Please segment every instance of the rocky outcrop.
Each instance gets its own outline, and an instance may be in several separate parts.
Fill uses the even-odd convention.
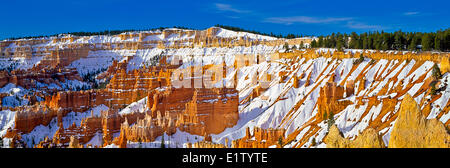
[[[129,125],[128,121],[125,121],[121,126],[120,137],[119,144],[122,143],[123,139],[124,139],[135,142],[150,142],[154,141],[157,137],[163,135],[165,129],[170,128],[170,127],[175,128],[173,123],[165,123],[157,122],[163,120],[160,115],[157,119],[154,120],[150,115],[146,115],[144,119],[138,120],[137,123],[132,126]],[[175,129],[171,131],[175,132]]]
[[[177,126],[184,130],[198,135],[209,134],[217,134],[225,130],[225,128],[234,126],[237,122],[239,117],[238,112],[238,104],[239,99],[237,90],[233,89],[225,88],[215,88],[211,89],[201,88],[195,90],[193,95],[191,101],[186,104],[186,109],[184,113],[178,115]],[[195,128],[197,129],[190,129]]]
[[[64,115],[62,111],[57,111],[47,108],[43,106],[37,105],[38,106],[25,107],[21,107],[16,114],[15,117],[14,129],[22,133],[28,133],[32,131],[36,126],[41,125],[48,125],[53,118],[56,117],[60,117],[60,118]]]
[[[150,92],[154,95],[149,94],[147,101],[148,110],[143,119],[138,119],[134,125],[130,126],[127,120],[121,124],[121,135],[129,141],[138,142],[150,142],[154,141],[156,137],[161,136],[164,132],[171,136],[178,129],[192,134],[201,135],[216,134],[222,132],[225,128],[234,126],[237,122],[238,118],[238,113],[237,109],[238,103],[238,97],[236,89],[220,89],[216,88],[212,89],[201,89],[181,88],[177,89],[173,88],[169,88],[165,91]],[[118,144],[122,143],[120,140],[116,140]]]
[[[61,110],[65,112],[71,112],[69,111],[79,112],[83,112],[98,105],[103,104],[108,105],[107,99],[111,97],[109,93],[105,90],[89,90],[85,91],[62,91],[52,96],[47,96],[44,102],[47,107],[57,110]]]
[[[49,55],[43,59],[39,65],[39,67],[47,67],[47,66],[51,67],[55,67],[60,66],[64,67],[71,64],[72,62],[81,58],[84,58],[88,56],[89,48],[88,46],[84,44],[85,45],[80,45],[70,46],[66,49],[60,50],[59,49],[50,51]]]
[[[126,73],[126,70],[122,69],[116,73],[107,86],[107,90],[110,92],[112,100],[110,104],[114,107],[121,108],[125,105],[130,104],[146,96],[147,96],[147,92],[156,88],[159,87],[167,86],[169,78],[168,79],[169,74],[168,72],[151,70],[147,69],[138,70],[134,70],[129,73]]]
[[[348,139],[344,138],[342,134],[339,130],[336,125],[333,125],[330,129],[324,140],[325,143],[327,148],[384,148],[385,146],[381,137],[377,132],[375,129],[369,128],[365,130],[354,140],[353,141]]]
[[[71,135],[69,144],[68,148],[82,148],[83,146],[79,144],[79,143],[78,139],[73,136],[72,137]]]
[[[450,72],[450,57],[442,57],[440,63],[440,69],[442,74],[447,73],[445,72]]]
[[[316,117],[319,121],[328,119],[330,117],[346,108],[348,105],[352,104],[352,102],[347,100],[339,100],[344,98],[344,94],[346,90],[347,91],[354,89],[348,87],[346,88],[339,86],[334,82],[328,82],[324,87],[320,88],[320,95],[317,102],[318,106],[318,112],[316,116]]]
[[[126,148],[127,146],[127,144],[128,140],[126,136],[125,130],[121,129],[121,133],[119,137],[118,138],[118,142],[119,148]]]
[[[282,147],[283,143],[285,140],[285,129],[274,129],[270,128],[268,129],[264,129],[256,127],[253,128],[253,134],[250,133],[250,128],[247,127],[246,131],[246,135],[242,138],[238,139],[232,141],[231,147],[234,148],[268,148],[268,147],[273,145],[277,145],[277,147]]]
[[[433,119],[427,120],[425,116],[423,116],[421,111],[416,102],[409,94],[406,94],[403,99],[399,113],[393,129],[391,133],[388,147],[391,148],[450,148],[450,135],[446,129],[442,122],[438,121],[437,119]]]
[[[191,144],[187,144],[188,148],[225,148],[227,147],[223,144],[219,144],[208,141],[201,141]]]
[[[0,88],[9,83],[12,83],[16,85],[21,86],[27,89],[33,88],[37,88],[35,83],[38,82],[49,85],[53,83],[57,85],[61,86],[60,82],[61,83],[67,80],[77,80],[82,81],[81,77],[78,74],[77,70],[72,68],[64,68],[59,66],[52,68],[41,68],[35,67],[29,70],[14,70],[9,73],[6,71],[0,71]],[[39,89],[45,91],[50,90],[44,87],[39,87]]]
[[[108,69],[107,73],[115,70],[114,75],[106,87],[106,91],[108,92],[111,101],[107,103],[110,108],[122,108],[127,105],[139,100],[147,96],[149,92],[150,92],[156,88],[160,88],[170,86],[171,82],[170,78],[172,73],[176,69],[181,65],[168,65],[166,61],[164,56],[160,61],[160,66],[155,66],[145,67],[127,72],[126,67],[127,64],[120,63],[114,64]]]

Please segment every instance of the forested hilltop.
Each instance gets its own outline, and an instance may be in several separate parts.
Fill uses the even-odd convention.
[[[357,49],[367,49],[386,50],[390,50],[431,51],[450,51],[450,28],[446,29],[435,32],[424,33],[420,32],[406,32],[398,31],[390,33],[384,32],[369,32],[358,34],[354,32],[350,34],[333,33],[333,34],[325,36],[319,36],[318,40],[314,40],[310,43],[312,48],[319,48],[321,47],[342,49],[346,48]]]

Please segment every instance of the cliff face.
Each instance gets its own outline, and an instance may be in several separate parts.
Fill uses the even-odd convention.
[[[393,129],[391,133],[388,147],[393,148],[450,148],[450,135],[443,124],[436,119],[427,120],[418,106],[414,99],[408,94],[407,94],[403,100],[401,106],[401,108]]]
[[[325,120],[336,113],[341,111],[346,108],[349,104],[352,104],[352,102],[347,100],[342,101],[339,99],[343,99],[345,90],[353,90],[353,88],[346,87],[348,88],[345,89],[341,86],[336,86],[338,85],[334,82],[328,82],[324,87],[320,88],[320,96],[318,99],[318,112],[316,117],[320,120]],[[347,93],[348,96],[351,93]],[[331,79],[332,80],[335,78]]]
[[[41,125],[48,125],[53,118],[58,116],[61,117],[63,116],[62,111],[56,111],[45,107],[39,106],[35,106],[31,107],[28,107],[22,108],[17,112],[15,116],[15,120],[14,129],[18,131],[18,132],[27,133],[31,132],[36,126]]]
[[[126,74],[126,69],[121,69],[117,71],[117,72],[110,81],[111,82],[107,85],[107,89],[110,93],[112,100],[110,103],[112,108],[121,108],[125,105],[130,104],[146,96],[148,92],[158,87],[162,87],[166,86],[170,83],[169,78],[170,72],[174,69],[164,69],[164,70],[159,67],[155,67],[148,69],[134,70]]]
[[[238,114],[238,92],[234,89],[223,88],[219,89],[218,88],[210,89],[200,88],[202,89],[195,89],[194,93],[191,100],[186,104],[186,111],[178,116],[177,125],[183,130],[185,129],[189,132],[200,135],[207,134],[217,134],[223,131],[225,128],[234,126],[237,122],[239,117]],[[190,127],[196,128],[191,130]]]
[[[56,110],[61,110],[65,112],[75,111],[76,112],[82,112],[86,111],[91,108],[92,108],[101,104],[107,104],[105,99],[110,98],[110,94],[105,90],[90,90],[86,91],[72,91],[64,92],[66,91],[59,92],[55,95],[46,97],[44,101],[45,105]]]
[[[59,50],[55,50],[49,51],[50,54],[42,60],[38,66],[38,67],[42,68],[43,67],[49,67],[53,68],[58,66],[62,66],[64,67],[70,65],[73,61],[78,60],[78,59],[87,57],[89,52],[89,47],[86,45],[73,45],[75,46],[70,46],[69,45],[67,49]]]

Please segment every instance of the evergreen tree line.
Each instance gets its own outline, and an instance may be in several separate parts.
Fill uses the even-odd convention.
[[[314,48],[322,47],[329,48],[336,48],[340,50],[347,48],[356,49],[365,49],[388,50],[399,50],[422,51],[450,51],[450,28],[444,30],[439,30],[435,32],[424,33],[420,32],[406,32],[398,31],[390,33],[386,32],[369,32],[358,34],[354,32],[350,34],[332,33],[331,35],[323,36],[319,36],[317,41],[313,40],[311,43],[311,47]]]

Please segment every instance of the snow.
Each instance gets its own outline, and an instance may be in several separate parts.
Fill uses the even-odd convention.
[[[7,110],[4,110],[0,111],[0,137],[3,137],[5,135],[8,128],[12,128],[14,127],[15,117],[16,112],[15,111]]]
[[[94,147],[96,146],[98,147],[103,145],[103,134],[97,132],[94,137],[92,137],[90,141],[86,143],[86,145],[89,144],[91,144],[93,148]]]
[[[34,145],[38,142],[43,141],[45,137],[47,137],[51,139],[59,128],[57,121],[57,118],[53,118],[47,126],[41,125],[38,126],[34,128],[31,132],[26,134],[22,134],[22,138],[29,148],[30,147]],[[91,117],[92,117],[91,112],[91,110],[94,115],[94,116],[98,116],[102,113],[100,112],[108,110],[108,107],[102,104],[98,106],[93,108],[92,109],[82,113],[75,112],[71,112],[62,118],[63,126],[63,128],[68,129],[66,128],[70,127],[74,122],[77,127],[81,127],[81,122],[84,118]]]
[[[77,80],[67,80],[67,79],[63,82],[59,82],[59,85],[55,83],[45,84],[46,83],[37,82],[36,80],[36,90],[38,90],[41,88],[53,89],[60,90],[79,90],[83,88],[87,88],[87,89],[91,88],[91,84],[90,86],[88,83]]]
[[[446,73],[442,76],[440,88],[446,86],[446,89],[442,91],[441,92],[442,96],[434,102],[433,101],[432,107],[433,107],[428,117],[427,116],[428,119],[435,118],[438,114],[443,112],[442,110],[442,108],[443,110],[450,100],[450,73]],[[450,117],[450,114],[447,110],[447,113],[443,115],[440,119],[443,123],[446,123],[448,121]]]
[[[0,93],[5,93],[8,95],[4,97],[3,97],[1,105],[5,107],[14,107],[26,105],[28,104],[28,100],[23,98],[29,91],[23,88],[12,83],[9,83],[0,89]]]
[[[128,114],[134,113],[136,112],[143,113],[147,107],[147,97],[145,97],[136,102],[134,102],[129,105],[120,111],[119,114],[123,115]]]
[[[247,39],[247,38],[251,39],[264,40],[274,40],[278,39],[274,37],[260,35],[244,32],[237,32],[221,28],[219,28],[219,30],[216,36],[221,37],[227,38],[234,37]]]
[[[133,56],[134,52],[131,50],[99,50],[97,51],[89,51],[88,56],[85,58],[81,58],[75,61],[74,61],[68,66],[66,67],[72,68],[76,68],[80,76],[84,76],[89,73],[94,73],[99,71],[101,72],[106,71],[108,67],[112,65],[113,60],[121,61],[122,58],[128,56]]]
[[[45,56],[35,56],[28,59],[23,57],[5,58],[0,58],[0,70],[8,68],[12,68],[9,70],[15,70],[19,69],[26,70],[31,68],[35,65],[39,64],[40,62],[44,57]]]
[[[204,137],[202,136],[189,134],[189,133],[181,131],[178,128],[174,134],[169,136],[165,133],[161,136],[157,137],[154,142],[140,142],[142,143],[136,142],[128,142],[127,144],[127,148],[161,148],[162,136],[164,136],[164,143],[166,148],[186,148],[187,144],[185,143],[189,143],[193,144],[200,141],[203,141]]]

